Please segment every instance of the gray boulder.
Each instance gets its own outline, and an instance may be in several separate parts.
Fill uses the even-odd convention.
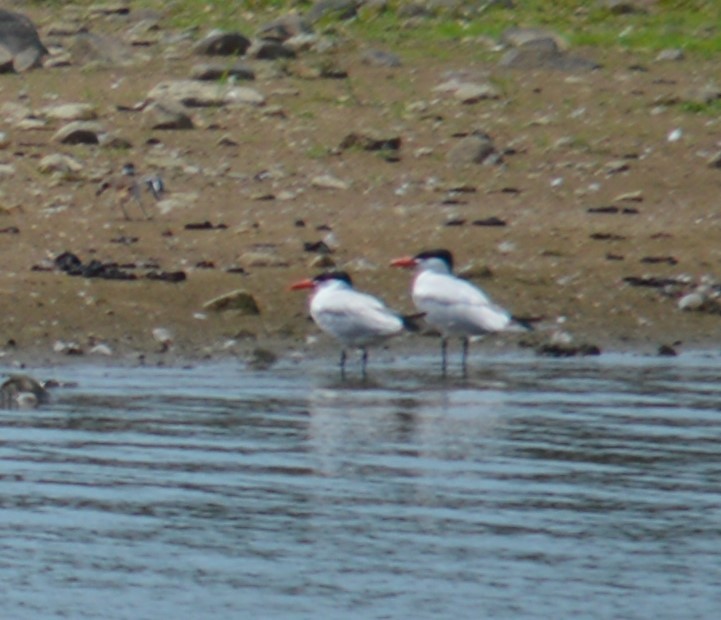
[[[194,125],[193,121],[186,108],[182,103],[175,101],[156,101],[147,106],[143,111],[142,124],[146,129],[167,130],[176,130],[193,129]]]
[[[22,14],[0,9],[0,71],[8,71],[23,72],[40,65],[42,60],[49,52],[41,42],[36,29],[31,20]]]
[[[218,55],[222,56],[243,55],[251,44],[251,41],[243,35],[237,32],[227,32],[215,30],[199,41],[194,46],[195,53],[206,55]]]
[[[475,131],[463,138],[452,147],[447,155],[447,161],[453,166],[463,166],[471,164],[482,164],[487,165],[500,163],[502,160],[501,156],[496,149],[492,140],[488,135],[480,131]]]
[[[500,60],[499,67],[530,70],[539,69],[549,69],[567,72],[583,72],[597,69],[601,66],[594,61],[571,54],[561,50],[555,40],[551,38],[540,38],[525,43],[507,52]]]
[[[296,13],[290,13],[264,25],[258,30],[257,35],[259,38],[283,42],[295,36],[312,33],[312,29],[304,18],[300,15]]]

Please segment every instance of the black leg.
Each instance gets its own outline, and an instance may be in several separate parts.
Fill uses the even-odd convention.
[[[469,346],[469,340],[466,336],[462,340],[462,373],[464,377],[467,375],[467,361]]]
[[[126,220],[130,221],[131,219],[127,211],[125,204],[125,201],[122,197],[118,202],[119,205],[121,209],[125,220]]]
[[[368,356],[368,352],[366,348],[362,348],[361,369],[362,376],[365,380],[367,372],[366,371]]]
[[[345,348],[341,350],[340,362],[339,367],[340,365],[340,370],[341,378],[345,378],[345,369],[346,357],[346,353]]]
[[[447,346],[448,340],[446,337],[442,337],[441,342],[441,363],[442,373],[444,377],[446,375],[447,367]]]
[[[141,200],[138,200],[137,202],[144,215],[147,221],[152,219],[152,217],[147,211]]]
[[[141,198],[140,186],[136,183],[134,183],[130,189],[129,194],[137,203],[146,219],[149,220],[153,218],[146,210]]]

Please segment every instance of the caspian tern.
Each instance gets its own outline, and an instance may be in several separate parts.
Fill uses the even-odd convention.
[[[442,372],[446,373],[446,362],[447,344],[449,337],[458,336],[462,338],[462,370],[466,373],[469,337],[504,331],[512,331],[519,328],[532,329],[529,325],[515,318],[505,309],[497,305],[479,288],[467,281],[453,275],[453,257],[450,251],[442,249],[421,252],[413,257],[405,257],[394,259],[390,265],[405,268],[413,268],[415,272],[411,292],[414,305],[423,313],[427,323],[438,330],[441,336]]]
[[[342,345],[340,364],[341,375],[345,375],[346,347],[357,348],[362,351],[362,373],[365,377],[368,356],[367,347],[384,341],[401,333],[406,329],[413,331],[417,329],[412,322],[412,318],[406,318],[390,309],[378,298],[355,290],[349,275],[341,270],[321,274],[311,279],[302,280],[291,285],[291,290],[312,289],[310,297],[310,315],[320,329],[337,339]]]

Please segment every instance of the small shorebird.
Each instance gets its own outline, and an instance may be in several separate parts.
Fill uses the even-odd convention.
[[[133,163],[128,163],[123,166],[120,174],[103,181],[96,192],[96,196],[99,196],[107,190],[111,190],[114,195],[114,199],[122,211],[126,221],[131,219],[126,208],[127,203],[133,200],[138,204],[146,219],[152,219],[142,202],[141,189],[141,184],[138,180],[135,167]],[[148,177],[142,181],[148,188],[157,200],[164,190],[162,179],[158,176]]]
[[[508,311],[492,302],[486,293],[471,283],[458,277],[453,274],[453,255],[446,248],[421,252],[413,257],[404,257],[395,259],[391,262],[392,266],[415,269],[411,294],[415,306],[422,312],[427,323],[438,330],[441,335],[442,370],[445,375],[447,362],[447,344],[450,336],[459,336],[462,341],[462,370],[466,373],[469,338],[495,332],[533,329],[529,324],[512,316]]]
[[[411,320],[415,317],[404,317],[389,308],[378,298],[355,290],[349,275],[341,270],[321,274],[312,279],[301,280],[291,286],[291,290],[311,289],[310,302],[310,315],[320,329],[337,339],[342,345],[340,364],[341,375],[345,377],[346,347],[357,348],[362,351],[361,366],[363,376],[365,377],[368,357],[368,347],[377,344],[401,333],[405,330],[414,331],[418,330]]]
[[[165,186],[163,180],[158,173],[144,178],[144,182],[146,186],[157,202],[159,201],[165,192]]]

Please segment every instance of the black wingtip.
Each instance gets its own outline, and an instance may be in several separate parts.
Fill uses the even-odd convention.
[[[414,314],[401,316],[402,322],[405,329],[410,332],[417,332],[421,331],[423,327],[421,322],[426,313],[418,313]]]
[[[539,317],[526,317],[512,316],[511,319],[514,324],[528,331],[535,331],[534,323],[540,322],[543,319]]]

